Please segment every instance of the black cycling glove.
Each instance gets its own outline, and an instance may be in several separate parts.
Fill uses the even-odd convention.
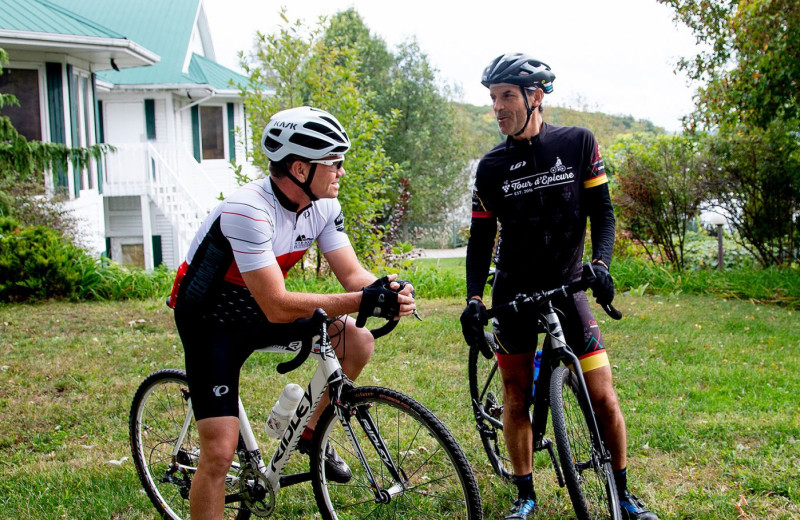
[[[468,302],[460,317],[462,329],[462,333],[466,342],[469,346],[478,348],[487,359],[494,357],[494,352],[487,342],[484,333],[484,328],[488,323],[488,313],[486,308],[482,301],[476,298],[472,298]]]
[[[591,287],[595,298],[598,304],[603,305],[607,305],[612,303],[615,294],[613,280],[606,266],[598,262],[592,265],[596,278]]]
[[[400,306],[398,302],[398,292],[390,288],[390,283],[387,276],[378,279],[368,286],[362,288],[362,296],[358,314],[356,320],[356,327],[363,327],[369,317],[381,317],[387,319],[392,319],[399,315],[400,310]]]

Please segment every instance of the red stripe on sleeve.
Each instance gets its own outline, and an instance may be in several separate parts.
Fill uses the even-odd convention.
[[[472,211],[472,218],[492,218],[494,217],[493,212],[489,211]]]

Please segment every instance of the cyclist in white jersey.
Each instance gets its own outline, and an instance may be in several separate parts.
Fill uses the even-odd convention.
[[[415,312],[412,284],[396,282],[396,274],[378,278],[361,266],[345,232],[343,215],[338,200],[339,180],[345,173],[342,162],[351,142],[334,115],[308,106],[275,113],[266,127],[260,142],[270,162],[268,177],[243,186],[215,208],[203,222],[176,277],[169,303],[174,308],[176,324],[184,347],[187,373],[200,442],[200,462],[190,490],[191,519],[222,518],[225,480],[238,440],[238,385],[240,368],[249,355],[282,335],[282,324],[309,316],[320,307],[330,316],[340,316],[328,330],[345,375],[355,380],[374,351],[374,341],[368,329],[358,328],[347,314],[358,312],[360,320],[370,315],[397,319]],[[283,278],[315,240],[345,292],[336,295],[287,292]],[[348,481],[351,471],[329,446],[327,474],[334,480]],[[325,408],[323,402],[301,438],[299,449],[309,445],[319,413]]]

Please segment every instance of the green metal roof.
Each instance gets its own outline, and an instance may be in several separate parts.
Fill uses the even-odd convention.
[[[193,54],[189,68],[189,74],[193,81],[199,83],[208,84],[219,90],[236,90],[238,84],[247,86],[249,79],[245,76],[237,73],[217,63],[197,54]],[[228,82],[233,81],[233,86]]]
[[[25,32],[57,34],[122,39],[126,37],[96,22],[78,15],[56,4],[42,0],[0,0],[0,29]]]
[[[186,84],[188,79],[181,72],[188,47],[200,0],[114,0],[50,0],[65,8],[119,32],[158,54],[161,59],[155,66],[117,71],[105,71],[97,75],[103,79],[115,84]]]
[[[196,54],[192,54],[189,69],[185,75],[182,70],[190,45],[191,38],[200,7],[200,0],[50,0],[50,1],[122,34],[158,54],[161,59],[156,65],[115,71],[109,70],[98,73],[99,78],[118,85],[185,85],[189,84],[208,85],[218,89],[232,90],[227,81],[247,83],[247,79],[235,72]]]

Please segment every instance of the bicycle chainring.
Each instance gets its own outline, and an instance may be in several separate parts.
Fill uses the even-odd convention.
[[[271,483],[266,479],[264,475],[250,467],[246,467],[239,476],[240,482],[240,490],[242,498],[242,504],[248,509],[257,517],[267,517],[271,516],[275,508],[275,495]]]

